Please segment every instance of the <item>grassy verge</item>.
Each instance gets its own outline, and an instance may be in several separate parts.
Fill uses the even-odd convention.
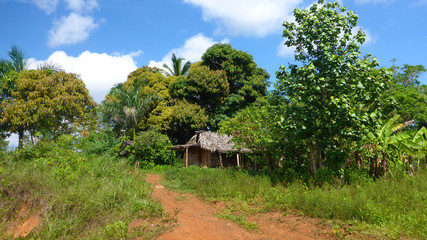
[[[341,221],[352,224],[356,230],[362,228],[377,236],[385,238],[405,238],[425,239],[427,235],[427,188],[427,172],[419,173],[413,177],[395,176],[374,181],[336,187],[325,185],[321,187],[308,187],[301,183],[294,183],[287,187],[279,186],[272,186],[267,177],[253,176],[240,171],[213,169],[206,169],[195,167],[177,168],[165,172],[165,177],[168,182],[167,187],[191,191],[208,200],[220,200],[240,203],[228,205],[223,215],[231,220],[235,217],[238,224],[241,219],[242,213],[248,215],[257,212],[274,210],[279,211],[297,210],[303,214],[310,216]],[[252,206],[250,207],[236,207],[234,206]],[[247,224],[243,220],[243,225]]]
[[[31,159],[18,161],[6,160],[0,161],[0,215],[0,233],[0,239],[11,238],[9,228],[11,221],[16,221],[18,211],[25,205],[29,206],[33,213],[37,212],[43,214],[43,221],[38,230],[28,236],[37,239],[132,239],[139,237],[150,239],[166,228],[170,218],[164,214],[161,205],[151,200],[152,187],[144,181],[144,174],[133,172],[133,168],[110,158],[109,156],[89,156],[67,149],[63,149],[55,145],[49,153],[38,156],[35,149],[30,152],[34,155]],[[147,219],[146,224],[131,229],[129,225],[132,221],[139,218]],[[156,222],[155,227],[152,226],[151,222]]]

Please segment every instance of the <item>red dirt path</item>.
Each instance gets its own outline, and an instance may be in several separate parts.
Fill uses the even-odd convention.
[[[216,240],[239,239],[251,239],[255,240],[268,239],[287,239],[298,240],[321,239],[329,239],[333,238],[331,229],[323,226],[320,220],[292,215],[283,216],[281,213],[272,213],[258,214],[252,217],[248,220],[258,224],[259,230],[247,231],[235,223],[215,217],[215,213],[219,210],[213,204],[209,204],[200,200],[192,194],[182,194],[170,191],[160,184],[160,176],[148,173],[146,181],[154,185],[153,199],[160,201],[166,211],[171,215],[176,217],[178,225],[177,227],[160,235],[157,239],[166,240],[179,240],[183,239],[190,240]]]

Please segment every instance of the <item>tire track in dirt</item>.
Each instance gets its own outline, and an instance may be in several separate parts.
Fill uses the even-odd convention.
[[[182,194],[170,191],[160,184],[161,176],[153,174],[147,174],[147,182],[153,184],[154,188],[152,196],[155,200],[160,201],[166,211],[171,215],[177,218],[177,227],[160,235],[157,239],[166,240],[179,240],[183,239],[190,240],[209,240],[246,239],[250,240],[273,239],[292,239],[298,240],[321,239],[330,239],[332,236],[320,227],[321,222],[306,221],[302,218],[299,218],[297,223],[293,222],[286,222],[287,218],[292,221],[291,217],[277,216],[272,213],[263,214],[253,219],[258,224],[260,228],[254,231],[247,231],[235,223],[215,217],[215,213],[219,210],[215,206],[203,202],[191,194]]]

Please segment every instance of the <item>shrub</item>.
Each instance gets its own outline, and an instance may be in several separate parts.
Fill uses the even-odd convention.
[[[148,130],[150,131],[140,132],[135,139],[134,143],[126,150],[131,153],[128,159],[131,164],[135,163],[136,161],[140,161],[142,167],[148,168],[155,165],[159,165],[168,164],[170,157],[171,151],[170,147],[172,146],[170,139],[166,136],[154,130]],[[174,154],[174,152],[171,153]]]
[[[92,131],[87,134],[87,136],[80,139],[79,143],[79,147],[84,153],[89,154],[101,155],[107,153],[114,156],[114,151],[115,146],[120,145],[120,140],[113,132],[109,131]]]

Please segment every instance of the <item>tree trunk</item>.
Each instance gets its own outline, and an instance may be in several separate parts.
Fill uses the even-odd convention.
[[[21,124],[20,126],[19,124],[18,129],[19,143],[18,148],[22,148],[23,146],[24,130],[24,128]]]
[[[189,150],[187,147],[185,150],[185,167],[188,167],[188,158]]]
[[[317,155],[316,153],[317,163],[317,169],[321,169],[323,166],[322,157],[323,153],[322,155],[322,150],[321,150],[319,141],[316,141]]]
[[[264,154],[264,159],[265,157],[266,162],[269,172],[269,176],[271,179],[272,175],[272,170],[270,162],[270,158],[269,158],[268,154]]]
[[[223,168],[222,154],[218,152],[219,156],[218,161],[219,159],[219,164],[220,168]]]
[[[310,155],[309,153],[310,161],[310,170],[311,174],[315,177],[317,168],[316,169],[316,164],[317,160],[315,154],[316,156],[315,152],[315,148],[312,142],[309,143]]]

